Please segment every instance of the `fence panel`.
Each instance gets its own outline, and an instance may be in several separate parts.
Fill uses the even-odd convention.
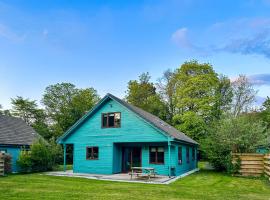
[[[237,162],[238,157],[241,161],[239,173],[243,176],[261,176],[264,172],[264,156],[263,154],[245,153],[244,154],[234,153],[233,156],[233,161],[234,163]]]
[[[270,181],[270,154],[266,154],[264,157],[264,170],[266,177],[267,175]]]
[[[4,154],[0,153],[0,176],[3,176],[4,174]]]

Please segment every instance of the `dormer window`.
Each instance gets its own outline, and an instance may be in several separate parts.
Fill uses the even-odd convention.
[[[102,128],[119,128],[121,124],[121,114],[120,112],[117,112],[113,113],[103,113],[102,116]]]

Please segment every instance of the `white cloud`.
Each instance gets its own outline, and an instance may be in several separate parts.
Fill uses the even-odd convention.
[[[187,48],[193,48],[193,46],[189,40],[188,37],[188,29],[184,27],[185,28],[181,28],[177,30],[172,34],[171,38],[174,43],[180,47]]]
[[[6,39],[16,43],[19,42],[21,42],[25,39],[25,35],[21,36],[18,35],[11,30],[6,26],[2,24],[0,24],[0,37],[6,38]]]

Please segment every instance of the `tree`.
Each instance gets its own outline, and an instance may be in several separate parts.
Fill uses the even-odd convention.
[[[212,114],[214,119],[220,119],[221,115],[227,112],[231,109],[231,105],[233,96],[233,92],[230,80],[229,78],[223,75],[220,75],[219,77],[219,81],[218,86],[216,90],[216,101],[213,108],[213,114]]]
[[[150,82],[150,78],[149,73],[143,73],[143,74],[139,76],[139,81],[135,80],[129,81],[128,86],[127,94],[126,98],[127,102],[131,103],[131,104],[151,113],[163,119],[166,119],[166,108],[159,95],[159,94],[156,93],[156,89],[153,83]]]
[[[254,90],[253,85],[249,82],[248,78],[244,75],[239,75],[239,76],[236,80],[232,82],[233,95],[232,108],[232,112],[235,117],[242,113],[243,112],[247,112],[251,107],[255,100],[255,97],[257,93],[258,92]]]
[[[37,106],[36,101],[29,100],[28,98],[26,99],[20,96],[15,97],[17,98],[11,98],[12,109],[11,111],[12,115],[20,118],[24,120],[28,125],[32,125],[32,124],[35,120],[35,113],[37,109]]]
[[[175,73],[168,69],[164,72],[162,77],[158,79],[157,87],[159,91],[159,93],[166,105],[168,113],[168,122],[171,123],[172,123],[173,118],[176,113],[176,88]]]
[[[51,128],[54,133],[54,136],[57,137],[61,135],[80,118],[96,104],[99,99],[97,92],[92,88],[80,89],[76,88],[74,84],[68,83],[56,83],[58,84],[48,86],[45,90],[43,97],[42,102],[51,121]]]
[[[206,120],[210,116],[214,106],[217,99],[216,92],[219,82],[217,75],[210,64],[205,63],[201,64],[196,61],[191,61],[189,62],[185,62],[176,72],[176,85],[177,107],[178,111],[183,114],[188,111],[193,112],[201,116]]]
[[[6,109],[5,111],[0,103],[0,115],[4,115],[11,116],[10,110]]]
[[[267,124],[268,130],[270,127],[270,99],[267,95],[267,97],[263,104],[262,105],[261,113],[260,113],[262,120]]]
[[[218,170],[230,170],[231,166],[231,153],[242,153],[255,152],[257,145],[265,145],[269,136],[269,132],[267,130],[265,125],[261,121],[251,120],[249,116],[244,115],[235,117],[229,115],[214,123],[212,127],[209,130],[208,137],[201,141],[201,145],[202,149],[207,156],[211,164]]]
[[[180,130],[190,137],[196,141],[200,142],[201,139],[205,137],[207,130],[207,126],[203,118],[195,113],[190,111],[188,111],[181,115],[179,114],[175,115],[173,119],[174,124],[176,124],[175,127],[179,130]]]

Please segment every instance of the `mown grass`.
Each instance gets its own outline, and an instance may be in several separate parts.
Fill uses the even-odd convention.
[[[202,171],[179,180],[169,185],[154,185],[148,184],[126,183],[103,181],[85,179],[81,178],[57,177],[37,174],[15,175],[8,175],[10,176],[0,178],[0,199],[6,200],[9,199],[44,199],[42,200],[49,199],[106,199],[126,199],[130,200],[135,199],[142,200],[153,199],[207,199],[211,200],[226,199],[253,199],[261,199],[270,200],[270,183],[264,179],[253,179],[234,177],[225,174],[204,170]]]

